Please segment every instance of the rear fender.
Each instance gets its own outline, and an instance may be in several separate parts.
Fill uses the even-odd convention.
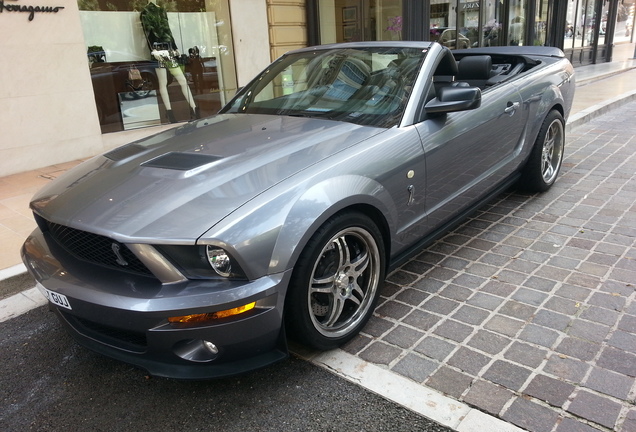
[[[558,85],[552,84],[544,90],[542,94],[536,96],[524,97],[524,99],[528,105],[529,113],[526,137],[526,142],[529,144],[525,146],[523,154],[523,161],[527,158],[535,142],[544,120],[550,111],[557,109],[565,116],[564,110],[565,102],[563,93]]]
[[[546,86],[545,90],[535,88],[537,84],[533,84],[530,82],[520,82],[519,86],[523,99],[530,102],[530,115],[529,119],[531,125],[529,138],[531,143],[534,143],[544,120],[550,111],[557,108],[561,113],[564,119],[567,121],[573,101],[575,89],[575,84],[574,69],[567,60],[563,59],[549,66],[544,69],[540,70],[540,77],[530,73],[527,78],[543,85]],[[541,94],[537,101],[536,94]]]

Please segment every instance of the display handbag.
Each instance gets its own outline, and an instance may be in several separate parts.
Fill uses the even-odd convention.
[[[137,69],[135,65],[131,65],[129,69],[128,74],[128,80],[132,82],[132,83],[137,82],[142,80],[141,72]]]

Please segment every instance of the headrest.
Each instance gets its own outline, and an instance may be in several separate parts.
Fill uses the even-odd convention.
[[[490,56],[486,55],[480,55],[476,56],[466,56],[459,61],[458,72],[458,79],[470,78],[471,79],[489,79],[492,71],[492,60]]]

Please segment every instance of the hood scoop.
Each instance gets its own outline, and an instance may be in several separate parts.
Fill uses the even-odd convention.
[[[174,152],[170,152],[143,163],[142,166],[148,167],[186,171],[214,162],[222,159],[219,156],[193,153]]]

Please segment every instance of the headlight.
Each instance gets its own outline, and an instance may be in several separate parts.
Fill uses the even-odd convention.
[[[213,269],[221,276],[226,278],[231,276],[232,272],[232,267],[231,260],[227,253],[222,249],[213,246],[207,245],[206,248],[206,253],[208,261]]]
[[[156,245],[155,248],[168,259],[189,279],[209,279],[220,278],[232,280],[248,280],[239,263],[226,251],[218,246],[210,245],[184,246],[186,245]]]

